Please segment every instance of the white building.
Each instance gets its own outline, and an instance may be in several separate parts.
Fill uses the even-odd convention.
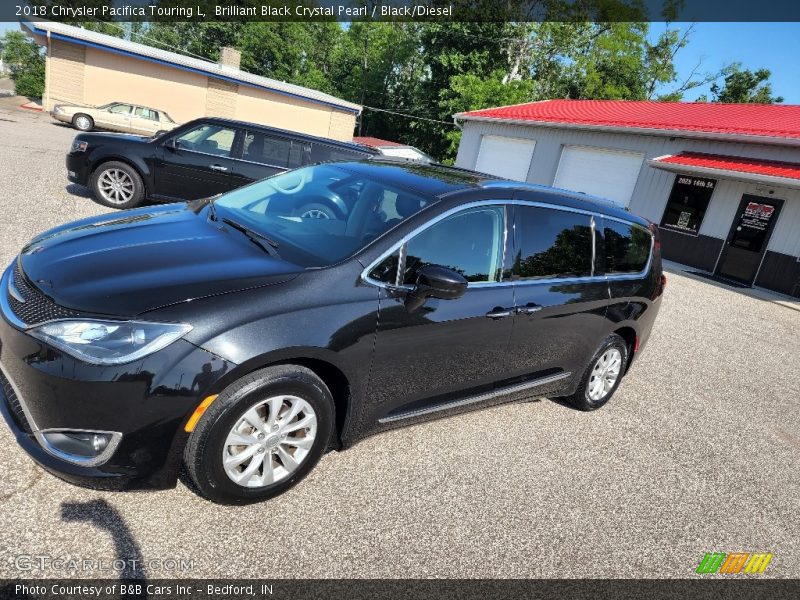
[[[741,284],[755,285],[800,297],[800,106],[777,105],[571,100],[553,100],[460,113],[453,118],[464,127],[456,164],[502,177],[574,190],[609,198],[660,225],[663,257]]]

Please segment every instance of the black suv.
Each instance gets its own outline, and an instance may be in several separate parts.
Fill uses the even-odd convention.
[[[372,433],[421,420],[527,397],[562,397],[581,410],[594,410],[607,402],[649,337],[664,287],[657,230],[653,224],[601,201],[548,188],[488,179],[478,173],[431,165],[371,161],[310,166],[275,176],[212,199],[138,209],[71,223],[42,234],[28,243],[2,277],[0,333],[3,394],[0,407],[21,446],[46,469],[72,482],[110,488],[173,487],[182,461],[201,492],[215,501],[239,503],[275,496],[303,478],[327,449],[346,447]],[[298,208],[316,200],[341,198],[351,203],[347,218],[325,219],[297,216]]]
[[[70,181],[90,188],[98,201],[108,207],[123,209],[137,207],[147,198],[159,202],[197,199],[222,193],[287,170],[322,162],[363,159],[376,154],[375,150],[357,144],[310,136],[265,126],[219,118],[202,118],[188,123],[160,136],[148,137],[121,134],[85,133],[76,136],[66,157],[68,177]],[[328,203],[311,201],[299,210],[300,215],[331,219],[345,217],[347,208],[343,201],[330,198]]]

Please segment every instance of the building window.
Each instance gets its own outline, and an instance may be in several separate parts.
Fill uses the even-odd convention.
[[[661,227],[697,236],[714,190],[717,180],[700,178],[682,175],[678,175],[671,191],[661,223]]]

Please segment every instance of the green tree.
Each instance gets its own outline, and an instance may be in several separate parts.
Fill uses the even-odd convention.
[[[41,98],[44,91],[45,61],[39,46],[20,31],[8,31],[0,39],[3,60],[9,67],[11,77],[15,85],[15,94],[23,96]]]
[[[783,102],[783,97],[772,95],[772,86],[769,80],[772,72],[764,67],[753,71],[741,68],[741,63],[735,63],[723,70],[724,83],[721,87],[717,82],[711,86],[710,90],[714,97],[714,102],[738,103],[763,103],[767,104]]]

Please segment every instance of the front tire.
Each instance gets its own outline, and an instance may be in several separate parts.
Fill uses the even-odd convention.
[[[73,127],[78,130],[84,132],[88,132],[93,130],[94,126],[94,122],[92,118],[85,114],[79,113],[74,115],[72,121]]]
[[[277,496],[295,485],[311,471],[326,450],[334,430],[333,399],[326,385],[309,369],[295,365],[280,365],[259,370],[231,384],[213,402],[200,419],[185,448],[184,459],[188,474],[203,496],[215,502],[227,504],[243,504],[256,502]]]
[[[137,171],[127,164],[119,161],[110,161],[99,166],[92,174],[90,180],[90,186],[96,199],[102,204],[111,208],[124,209],[132,208],[141,204],[145,196],[145,189],[142,180]]]
[[[565,398],[568,403],[578,410],[587,411],[595,410],[605,405],[611,398],[617,389],[623,377],[628,358],[628,347],[624,339],[617,334],[611,334],[602,342],[594,355],[582,377],[580,386],[574,394]]]

